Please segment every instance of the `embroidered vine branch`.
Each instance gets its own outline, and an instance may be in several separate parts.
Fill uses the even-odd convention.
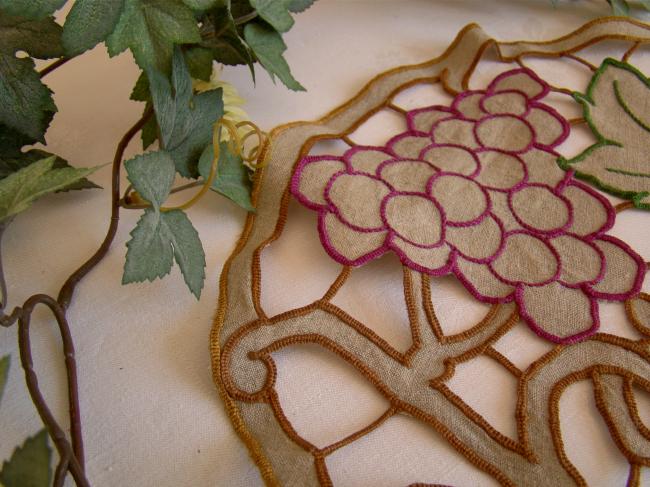
[[[599,411],[615,444],[629,463],[628,485],[640,485],[640,469],[650,463],[650,437],[637,408],[634,389],[650,391],[650,298],[640,291],[649,264],[628,244],[608,234],[619,212],[641,207],[632,197],[645,189],[645,185],[624,194],[632,200],[613,206],[603,195],[580,181],[555,150],[569,136],[572,124],[587,123],[593,131],[620,136],[632,125],[644,138],[647,122],[631,100],[631,94],[646,96],[647,79],[626,64],[637,47],[648,39],[648,25],[619,19],[592,22],[555,41],[502,43],[489,38],[478,25],[467,25],[442,56],[420,65],[399,67],[378,75],[353,98],[318,121],[292,124],[275,129],[269,165],[275,170],[260,176],[256,195],[267,204],[251,218],[237,247],[225,265],[221,281],[220,306],[212,335],[213,372],[232,420],[270,484],[302,479],[304,485],[332,486],[326,460],[331,453],[362,438],[398,414],[410,415],[435,431],[467,460],[505,486],[586,485],[586,481],[566,453],[559,418],[560,401],[566,388],[579,381],[589,381]],[[276,365],[275,354],[301,344],[317,345],[355,368],[388,402],[388,408],[357,431],[324,446],[310,442],[290,420],[291,397],[280,397],[275,383],[284,370]],[[344,266],[328,290],[315,303],[270,317],[263,307],[264,250],[283,236],[292,197],[313,212],[318,238],[332,261]],[[411,335],[410,348],[401,352],[332,302],[355,269],[390,252],[402,262],[404,299]],[[505,436],[448,385],[458,365],[480,356],[492,359],[517,380],[516,435]],[[553,95],[580,101],[582,96],[563,87],[550,85],[526,65],[529,58],[570,58],[585,67],[592,79],[586,102],[594,116],[567,121],[552,104]],[[443,275],[453,275],[473,298],[492,305],[484,318],[461,333],[449,336],[438,321],[430,290]],[[494,344],[516,326],[527,326],[552,348],[528,366],[517,366]],[[370,146],[355,143],[356,130],[382,110],[403,118],[405,129],[386,138],[386,144]],[[599,302],[616,301],[640,336],[634,340],[599,332]],[[401,109],[398,96],[415,85],[431,90],[433,84],[450,95],[450,104]],[[583,60],[581,50],[610,37],[628,42],[622,61],[604,60],[600,67]],[[487,85],[470,90],[485,61],[521,64],[519,70],[508,66]],[[619,165],[647,167],[637,152],[623,152],[622,139],[637,148],[638,141],[620,137],[606,137],[620,152]],[[624,127],[603,114],[619,113],[631,119]],[[324,143],[336,140],[337,152],[323,154]],[[639,181],[621,180],[626,190]]]

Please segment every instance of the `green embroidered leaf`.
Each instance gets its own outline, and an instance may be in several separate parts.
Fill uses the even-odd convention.
[[[223,141],[220,145],[220,150],[219,159],[217,167],[217,175],[211,186],[212,190],[228,198],[238,205],[248,211],[256,211],[251,201],[251,197],[252,185],[249,176],[249,171],[243,164],[241,157],[232,154],[228,149],[228,144]],[[214,157],[214,152],[212,143],[205,148],[199,162],[199,172],[204,179],[208,178]]]
[[[93,47],[104,40],[114,29],[121,15],[124,5],[124,0],[76,0],[65,21],[63,29],[62,42],[68,56],[76,56]]]
[[[207,17],[202,29],[202,40],[201,45],[211,50],[212,55],[215,60],[224,64],[231,65],[248,64],[254,81],[255,77],[253,66],[253,59],[250,50],[242,40],[239,34],[230,10],[226,6],[213,9]]]
[[[173,160],[166,151],[157,151],[134,157],[124,163],[127,173],[128,179],[139,194],[156,208],[160,207],[168,196],[173,184],[175,175],[175,169]]]
[[[191,291],[198,299],[201,293],[205,277],[205,255],[198,234],[184,212],[177,210],[162,213],[155,208],[147,208],[134,229],[131,233],[131,239],[127,244],[128,248],[122,284],[134,282],[151,281],[163,277],[169,273],[175,259],[180,268],[186,283]]]
[[[41,81],[32,58],[16,58],[16,51],[25,51],[32,56],[43,59],[62,56],[63,52],[60,42],[61,29],[52,18],[36,21],[15,17],[11,17],[0,13],[0,107],[0,123],[26,136],[33,141],[44,142],[44,134],[56,109],[50,91]]]
[[[201,41],[197,24],[191,9],[179,0],[125,0],[123,12],[113,32],[108,37],[106,42],[110,56],[116,55],[130,48],[138,65],[144,69],[154,68],[165,73],[169,72],[174,44],[197,43]]]
[[[66,2],[66,0],[0,0],[0,10],[4,11],[6,14],[14,16],[20,16],[29,19],[39,20],[47,17],[63,6]]]
[[[589,182],[606,191],[622,198],[630,199],[639,208],[650,209],[650,155],[647,150],[650,145],[650,112],[643,109],[650,92],[650,80],[629,64],[612,59],[606,59],[592,78],[585,95],[577,93],[573,96],[583,105],[584,115],[598,142],[572,159],[559,158],[558,162],[563,169],[575,171],[576,176]]]
[[[294,21],[289,11],[289,6],[292,0],[250,0],[251,6],[256,9],[260,17],[270,24],[273,28],[279,32],[286,32],[292,28]]]
[[[69,168],[71,167],[65,159],[42,150],[32,149],[26,152],[10,153],[12,152],[0,152],[0,154],[8,154],[6,155],[0,155],[0,180],[19,170],[43,159],[54,156],[55,160],[53,165],[53,169]],[[82,178],[55,192],[66,192],[72,190],[77,190],[97,188],[102,188],[86,178]]]
[[[288,65],[282,54],[286,50],[286,46],[280,35],[271,28],[259,23],[250,23],[245,25],[244,36],[246,41],[262,65],[274,81],[276,74],[284,84],[290,89],[296,91],[304,91],[304,87],[293,78]]]
[[[149,77],[154,108],[160,129],[163,147],[170,153],[176,165],[176,170],[185,177],[196,177],[198,160],[204,147],[208,144],[212,137],[212,126],[223,114],[222,90],[218,89],[204,92],[194,96],[192,90],[192,82],[180,48],[176,48],[173,57],[172,83],[159,71],[153,70],[149,72]]]
[[[641,4],[642,4],[645,9],[650,11],[650,0],[639,0]]]
[[[52,168],[56,158],[53,156],[34,163],[15,172],[0,181],[0,222],[26,209],[37,199],[45,195],[62,189],[94,172],[98,168],[87,168],[79,169],[70,167],[58,169]]]
[[[299,13],[303,12],[313,5],[316,0],[291,0],[289,4],[289,10],[295,13]]]
[[[0,358],[0,403],[1,403],[4,390],[8,377],[9,370],[10,364],[10,356],[8,355]]]
[[[51,478],[51,450],[48,444],[48,435],[45,428],[34,436],[29,438],[19,447],[15,449],[10,459],[4,462],[0,474],[0,485],[7,487],[49,487]]]

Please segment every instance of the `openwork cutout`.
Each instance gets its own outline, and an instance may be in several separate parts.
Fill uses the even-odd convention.
[[[628,244],[608,234],[618,211],[646,205],[645,180],[638,186],[640,159],[634,149],[627,149],[616,121],[605,115],[617,108],[643,137],[649,125],[631,101],[646,95],[640,87],[648,81],[626,62],[632,53],[650,40],[650,28],[634,21],[614,18],[593,22],[555,42],[494,42],[476,24],[465,27],[443,56],[427,63],[393,69],[376,77],[352,100],[317,122],[291,124],[275,129],[265,150],[266,168],[258,173],[254,195],[259,213],[250,216],[237,248],[223,269],[218,311],[211,339],[214,376],[232,420],[268,485],[333,485],[327,466],[328,456],[368,435],[394,416],[408,415],[437,432],[468,461],[503,485],[586,485],[586,481],[565,452],[559,418],[559,402],[564,391],[575,382],[588,380],[613,442],[630,464],[628,485],[638,485],[641,469],[650,465],[650,438],[636,406],[633,389],[650,390],[650,297],[640,292],[648,265]],[[315,444],[302,437],[287,418],[276,390],[277,368],[273,353],[301,344],[314,344],[353,366],[390,404],[384,413],[359,431],[328,445]],[[295,199],[319,216],[315,231],[339,273],[323,296],[307,305],[270,317],[262,305],[261,253],[284,232],[290,200]],[[390,252],[402,262],[402,285],[411,346],[397,348],[332,302],[357,268]],[[478,358],[498,363],[517,383],[516,434],[505,435],[449,387],[458,367]],[[453,274],[477,300],[490,304],[481,320],[452,335],[443,333],[430,290],[438,276]],[[575,96],[570,90],[546,81],[527,65],[527,59],[553,57],[583,66],[593,81],[577,98],[585,116],[567,120],[546,99]],[[552,348],[524,369],[512,363],[503,347],[509,332],[526,325]],[[605,173],[628,177],[615,192],[632,201],[614,208],[606,197],[577,177],[608,191],[613,187],[588,174],[602,150],[618,150],[620,166]],[[403,118],[406,128],[371,146],[358,144],[351,135],[374,115],[388,111]],[[642,338],[636,340],[599,332],[598,307],[603,300],[617,302]],[[405,109],[393,102],[401,91],[425,83],[439,84],[454,100],[449,104]],[[580,57],[580,50],[609,38],[627,42],[621,61],[605,59],[599,67]],[[600,141],[582,154],[560,154],[559,147],[574,126],[588,123]],[[505,66],[485,84],[468,86],[489,51]],[[317,141],[338,139],[349,146],[345,151],[310,153]]]

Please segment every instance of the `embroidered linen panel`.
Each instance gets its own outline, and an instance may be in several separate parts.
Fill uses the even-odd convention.
[[[316,122],[296,122],[275,129],[263,150],[266,166],[257,174],[254,195],[257,211],[249,217],[239,243],[224,268],[211,344],[214,378],[233,423],[268,485],[336,485],[328,469],[328,456],[362,439],[393,418],[406,415],[438,434],[474,467],[504,486],[588,485],[583,475],[566,454],[559,417],[559,401],[570,385],[587,380],[613,443],[629,464],[628,485],[639,485],[643,469],[650,468],[650,427],[637,405],[637,392],[650,393],[650,296],[642,291],[648,265],[638,249],[610,233],[620,212],[635,212],[643,240],[650,237],[650,83],[632,63],[633,55],[650,42],[650,26],[630,20],[614,18],[595,21],[562,38],[546,42],[497,42],[475,24],[465,27],[441,57],[419,65],[400,67],[376,76],[353,99]],[[389,406],[370,423],[324,446],[309,440],[291,422],[277,390],[277,353],[309,343],[353,367]],[[314,218],[301,231],[315,233],[334,270],[331,285],[314,301],[277,314],[267,313],[264,304],[262,256],[286,231],[289,205],[297,205]],[[350,278],[384,258],[399,260],[409,346],[398,348],[335,302]],[[449,386],[460,366],[482,357],[494,361],[517,382],[516,437],[504,435]],[[457,333],[446,332],[438,316],[454,302],[438,302],[433,291],[443,279],[453,279],[487,310],[481,319]],[[536,361],[519,367],[495,343],[520,327],[526,327],[548,347]],[[375,145],[356,142],[355,133],[375,115],[388,111],[402,126]],[[588,76],[582,89],[570,90],[546,78],[548,71],[536,67],[545,62],[577,64]],[[397,102],[401,94],[417,86],[438,87],[448,101],[405,108]],[[600,331],[604,306],[619,306],[635,338]],[[614,39],[626,44],[622,53],[609,52],[596,64],[580,56],[585,49]],[[565,143],[580,130],[591,142],[578,151]],[[480,86],[469,82],[481,73],[491,70]],[[577,115],[570,118],[559,107],[569,104]]]

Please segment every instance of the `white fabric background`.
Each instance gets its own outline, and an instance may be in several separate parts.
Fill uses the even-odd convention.
[[[207,280],[200,302],[189,294],[177,269],[166,279],[149,284],[122,286],[120,282],[127,238],[140,213],[124,210],[115,244],[105,260],[79,285],[69,316],[76,343],[89,480],[96,486],[260,486],[260,477],[229,423],[211,379],[208,338],[216,301],[218,275],[241,230],[245,213],[220,196],[210,195],[191,211],[191,218],[201,235],[207,255]],[[252,119],[266,130],[288,121],[316,118],[353,96],[374,74],[397,65],[421,62],[440,54],[464,25],[474,20],[496,39],[547,39],[564,34],[608,10],[605,0],[564,2],[555,10],[547,0],[363,1],[321,1],[297,19],[296,27],[286,36],[288,60],[296,77],[308,90],[297,94],[273,84],[260,69],[255,88],[245,68],[228,68],[223,77],[234,82],[248,102],[246,107]],[[110,60],[101,46],[46,77],[60,109],[47,136],[50,149],[78,166],[110,162],[117,140],[140,115],[143,105],[127,100],[139,72],[128,53]],[[3,248],[11,305],[16,305],[35,292],[56,293],[66,277],[94,251],[106,232],[109,192],[105,190],[47,197],[15,220],[4,237]],[[406,418],[395,418],[363,441],[335,453],[327,462],[336,485],[403,485],[418,481],[447,483],[459,486],[496,485],[494,481],[469,465],[434,434]],[[306,437],[323,444],[360,428],[383,411],[384,401],[349,368],[313,348],[301,347],[278,356],[280,397],[297,401],[286,405],[286,413]],[[263,302],[270,314],[310,301],[333,276],[315,233],[313,215],[293,205],[286,234],[264,255],[264,275]],[[570,387],[561,401],[562,423],[570,457],[592,485],[624,485],[628,467],[613,445],[595,408],[588,383]],[[404,334],[392,324],[400,314],[400,279],[395,262],[388,257],[356,273],[338,303],[399,346],[405,343]],[[450,384],[505,434],[514,433],[514,384],[486,358],[462,366]],[[8,457],[16,444],[42,427],[22,380],[15,329],[0,330],[0,355],[12,353],[10,381],[0,408],[0,460]],[[63,418],[67,407],[58,336],[43,309],[33,315],[34,349],[42,387],[58,417]],[[482,313],[483,306],[463,297],[463,290],[450,279],[443,279],[434,292],[434,302],[449,302],[439,317],[449,330],[464,326]],[[521,366],[545,351],[547,346],[520,325],[498,347]],[[620,217],[614,232],[650,260],[647,215],[631,212]],[[603,313],[604,329],[628,333],[618,307],[608,305]],[[108,189],[110,168],[103,168],[92,178]],[[650,422],[650,398],[639,396],[645,420]],[[128,156],[140,152],[138,140],[129,146]],[[646,55],[638,61],[647,73],[650,61]]]

